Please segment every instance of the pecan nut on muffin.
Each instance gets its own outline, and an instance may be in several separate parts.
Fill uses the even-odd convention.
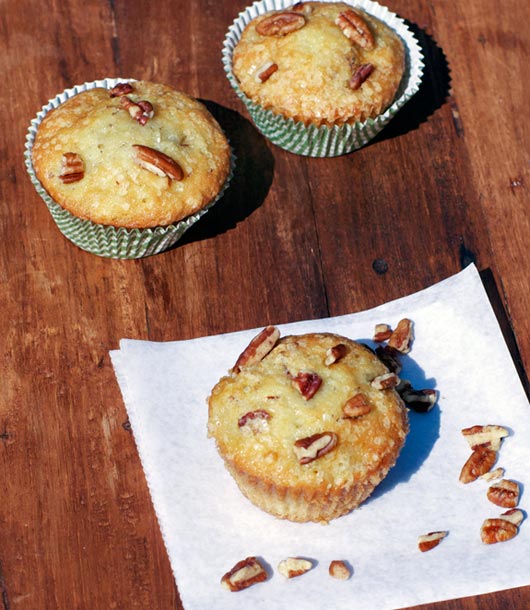
[[[103,225],[130,229],[162,227],[178,222],[203,209],[218,196],[227,180],[230,170],[230,146],[220,127],[204,105],[193,98],[168,86],[144,81],[118,82],[113,88],[95,87],[78,93],[47,113],[38,128],[31,155],[34,171],[41,184],[53,200],[75,217]]]
[[[251,342],[229,374],[221,379],[213,389],[209,398],[208,434],[215,439],[218,451],[243,494],[258,507],[277,517],[299,522],[314,521],[326,522],[351,511],[367,498],[396,462],[408,432],[406,408],[394,388],[397,379],[370,349],[361,344],[336,334],[316,333],[280,338],[276,327],[267,327]]]
[[[404,73],[405,61],[404,45],[397,33],[381,20],[360,9],[345,3],[299,2],[291,7],[266,13],[255,18],[246,26],[233,52],[233,72],[242,91],[255,103],[275,113],[309,125],[341,125],[378,117],[393,101]]]

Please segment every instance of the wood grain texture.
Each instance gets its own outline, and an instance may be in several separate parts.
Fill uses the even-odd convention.
[[[272,145],[257,132],[225,78],[220,59],[222,41],[229,24],[246,5],[242,0],[144,1],[54,0],[38,7],[28,0],[0,2],[3,129],[1,133],[0,279],[2,283],[0,431],[0,610],[183,610],[108,354],[123,337],[158,340],[173,340],[362,310],[423,288],[454,273],[473,260],[478,265],[524,384],[530,364],[530,281],[529,124],[525,117],[530,85],[525,75],[528,60],[530,7],[521,2],[484,0],[433,2],[390,0],[387,5],[408,20],[420,40],[426,59],[426,75],[420,91],[373,143],[351,155],[325,160],[299,158]],[[22,152],[28,122],[46,101],[68,86],[108,76],[136,77],[168,83],[202,99],[225,128],[239,161],[230,192],[170,252],[138,261],[104,260],[79,250],[63,238],[26,176]],[[419,610],[519,610],[530,606],[530,587],[488,595],[419,606]]]

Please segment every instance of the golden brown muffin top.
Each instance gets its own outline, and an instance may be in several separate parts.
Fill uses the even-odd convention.
[[[216,197],[228,177],[230,166],[230,147],[219,125],[203,105],[191,97],[167,86],[143,81],[136,81],[129,84],[124,83],[112,90],[97,88],[80,93],[46,115],[38,130],[32,153],[33,164],[38,178],[53,199],[76,216],[101,224],[132,228],[164,226],[180,220],[201,209]]]
[[[277,485],[338,486],[354,480],[361,481],[369,473],[375,473],[383,463],[388,469],[388,456],[393,455],[392,463],[402,447],[408,428],[406,411],[397,393],[392,389],[380,389],[372,381],[389,372],[375,354],[363,345],[334,334],[315,334],[283,337],[262,360],[222,378],[214,388],[209,399],[209,435],[214,438],[223,458],[248,474]],[[336,346],[340,346],[335,362],[330,355]]]
[[[233,71],[244,93],[255,102],[272,111],[308,124],[342,124],[374,118],[386,109],[393,101],[404,71],[404,46],[398,35],[382,21],[345,3],[302,2],[284,10],[271,12],[256,18],[246,27],[234,51],[233,60]]]

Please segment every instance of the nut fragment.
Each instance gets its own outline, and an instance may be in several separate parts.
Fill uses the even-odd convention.
[[[296,3],[291,7],[292,12],[293,11],[301,12],[306,15],[310,15],[311,14],[313,10],[311,5],[310,4],[305,2],[300,1]]]
[[[267,575],[266,570],[256,557],[251,556],[239,562],[228,572],[221,578],[221,585],[226,589],[233,592],[240,591],[252,585],[267,580]]]
[[[358,393],[349,399],[342,407],[343,415],[346,418],[355,418],[360,417],[367,414],[371,411],[371,405],[367,397],[362,393]]]
[[[481,475],[481,478],[487,481],[492,481],[497,479],[501,479],[504,475],[505,470],[501,467],[500,467],[495,468],[495,469]]]
[[[284,36],[301,28],[305,25],[306,21],[304,16],[301,12],[295,11],[281,11],[273,14],[265,18],[256,25],[256,32],[263,36]]]
[[[307,464],[323,456],[333,450],[337,444],[338,440],[338,436],[332,432],[325,432],[321,433],[317,433],[308,437],[296,440],[294,444],[294,451],[301,465]]]
[[[132,93],[134,90],[133,86],[129,83],[119,83],[112,88],[111,88],[109,92],[111,97],[120,97]]]
[[[272,61],[268,61],[256,70],[256,82],[262,83],[268,80],[278,69],[278,65]]]
[[[524,515],[523,511],[519,509],[513,508],[501,514],[500,518],[508,521],[519,527],[524,519]]]
[[[242,353],[241,353],[232,369],[232,373],[237,374],[243,369],[259,362],[274,348],[280,336],[279,330],[273,326],[267,326],[255,337],[251,341]]]
[[[497,453],[494,451],[485,447],[479,447],[474,450],[462,468],[459,479],[461,482],[466,484],[476,480],[480,476],[491,470],[497,458]]]
[[[519,499],[519,486],[517,482],[508,479],[504,479],[489,487],[487,493],[487,497],[490,501],[498,506],[505,508],[514,508],[517,506]]]
[[[375,349],[375,354],[384,365],[392,372],[398,374],[401,370],[402,367],[398,357],[398,352],[393,348],[387,345],[385,346],[380,346]]]
[[[330,348],[326,351],[326,355],[324,363],[326,366],[330,366],[335,363],[342,359],[347,353],[348,349],[345,344],[340,343]]]
[[[382,390],[395,388],[399,383],[399,378],[394,372],[390,372],[378,376],[374,378],[371,382],[371,386],[377,389]]]
[[[271,417],[270,413],[267,411],[262,409],[258,409],[245,414],[238,419],[238,427],[241,428],[245,427],[250,430],[255,434],[266,430],[267,424]]]
[[[67,152],[62,155],[62,161],[61,172],[59,177],[64,184],[67,184],[79,181],[84,178],[84,163],[82,157],[77,153],[71,152]]]
[[[349,9],[342,13],[336,18],[335,22],[341,29],[345,36],[364,49],[369,50],[373,49],[374,45],[374,38],[365,20],[353,10]]]
[[[309,571],[313,567],[313,563],[306,559],[293,557],[289,557],[278,564],[278,570],[285,578],[290,579],[304,574]]]
[[[323,379],[316,373],[300,372],[295,376],[291,376],[294,387],[299,391],[305,400],[310,400],[316,393],[320,387]]]
[[[486,446],[493,450],[498,451],[500,447],[503,438],[509,435],[509,431],[504,427],[497,425],[476,425],[471,427],[466,428],[461,431],[471,448],[474,449],[480,446]]]
[[[178,163],[172,158],[158,150],[139,144],[133,144],[136,154],[134,160],[140,166],[154,174],[161,177],[166,177],[172,180],[181,181],[184,176],[184,172]]]
[[[352,75],[348,83],[349,88],[353,90],[358,90],[362,85],[374,71],[374,67],[372,63],[367,63],[357,66],[353,66]]]
[[[434,532],[431,532],[425,535],[419,536],[418,541],[418,547],[421,552],[425,552],[430,550],[439,545],[442,539],[446,537],[448,533],[447,531],[438,531]]]
[[[383,323],[379,323],[375,325],[373,340],[376,342],[382,342],[387,341],[390,337],[392,333],[392,330],[389,324]]]
[[[481,539],[484,544],[492,544],[506,541],[516,536],[518,532],[518,528],[514,523],[502,518],[488,518],[483,523],[480,531]]]
[[[388,344],[391,347],[404,354],[409,353],[411,348],[411,344],[413,339],[413,322],[409,319],[405,318],[400,320],[396,328],[389,339]]]
[[[343,580],[348,580],[351,575],[351,570],[346,563],[342,560],[334,560],[330,562],[328,570],[330,576],[336,579]]]
[[[149,119],[153,117],[154,111],[152,104],[146,100],[142,100],[136,103],[126,96],[121,96],[120,103],[123,108],[128,111],[129,115],[141,125],[145,125]]]
[[[433,389],[425,389],[415,390],[407,380],[401,380],[400,384],[396,387],[396,391],[398,392],[408,408],[416,412],[424,413],[429,411],[433,408],[437,401],[437,392]]]

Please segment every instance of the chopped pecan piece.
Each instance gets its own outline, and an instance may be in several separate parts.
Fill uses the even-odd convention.
[[[111,97],[120,97],[132,93],[134,90],[133,86],[129,83],[119,83],[112,88],[111,88],[109,92]]]
[[[374,49],[374,38],[367,24],[363,18],[350,8],[340,14],[336,19],[335,22],[341,29],[345,36],[364,49],[369,50]]]
[[[278,570],[285,578],[290,579],[304,574],[313,568],[313,563],[309,560],[301,558],[290,557],[278,563]]]
[[[256,70],[256,78],[257,82],[263,83],[269,79],[278,69],[278,65],[272,61],[268,61]]]
[[[498,506],[505,508],[514,508],[518,505],[520,491],[518,483],[512,480],[504,479],[488,487],[487,496],[490,501]]]
[[[158,150],[139,144],[133,144],[136,153],[134,161],[141,167],[160,177],[166,177],[172,180],[181,181],[184,176],[184,172],[178,163],[172,158]]]
[[[431,532],[425,535],[420,536],[418,540],[418,547],[421,552],[425,552],[430,550],[439,545],[442,539],[446,537],[448,533],[447,531],[438,531],[434,532]]]
[[[371,405],[367,397],[362,393],[358,393],[349,399],[342,407],[343,415],[346,418],[355,418],[360,417],[367,414],[371,411]]]
[[[221,585],[226,589],[233,592],[237,592],[257,583],[267,580],[267,573],[264,567],[256,557],[251,556],[239,562],[221,578]]]
[[[402,367],[398,355],[399,353],[393,348],[387,345],[385,346],[380,346],[375,349],[375,353],[381,362],[392,372],[398,374],[400,373]]]
[[[142,100],[136,103],[125,95],[120,98],[120,103],[123,108],[128,111],[129,115],[141,125],[145,125],[149,119],[153,117],[154,111],[152,104],[146,100]]]
[[[301,28],[305,25],[306,21],[302,12],[294,11],[283,11],[274,13],[265,18],[256,25],[256,32],[263,36],[284,36]]]
[[[301,12],[305,14],[305,15],[309,15],[311,14],[313,9],[312,8],[310,4],[305,2],[300,1],[296,3],[291,7],[291,11]]]
[[[326,366],[330,366],[335,363],[342,359],[347,354],[348,350],[347,345],[340,343],[330,348],[326,351],[326,355],[324,363]]]
[[[479,477],[487,481],[492,481],[497,479],[501,479],[504,475],[505,471],[503,467],[497,467],[495,469],[485,473]]]
[[[509,435],[509,431],[504,427],[497,425],[476,425],[471,427],[463,429],[461,431],[471,448],[474,449],[480,446],[485,446],[493,450],[498,451],[500,447],[503,438]]]
[[[405,318],[400,320],[396,328],[393,332],[388,342],[389,346],[404,354],[409,353],[411,348],[411,344],[413,339],[413,322],[409,319]]]
[[[274,348],[280,336],[279,330],[273,326],[267,326],[255,337],[251,341],[242,353],[241,353],[232,369],[232,373],[237,374],[243,369],[259,362]]]
[[[294,387],[299,391],[305,400],[309,400],[316,394],[322,383],[322,379],[317,373],[300,372],[295,376],[291,376]]]
[[[359,89],[362,85],[374,71],[374,67],[372,63],[367,63],[357,66],[353,66],[352,75],[348,83],[349,88],[355,91]]]
[[[500,515],[500,518],[508,521],[519,527],[524,519],[524,514],[522,510],[515,508],[513,508],[505,512]]]
[[[390,337],[392,333],[392,329],[388,324],[384,323],[379,323],[375,325],[373,340],[376,342],[382,342],[387,341]]]
[[[502,518],[489,518],[483,522],[480,533],[482,542],[485,544],[492,544],[506,541],[516,536],[518,532],[518,528],[514,523]]]
[[[84,176],[84,161],[78,153],[71,152],[67,152],[62,155],[62,165],[59,177],[64,184],[68,184],[82,180]]]
[[[245,414],[238,419],[238,427],[241,428],[246,427],[251,430],[255,434],[264,431],[266,428],[267,422],[270,420],[271,416],[269,412],[262,409],[251,411]]]
[[[376,389],[382,390],[395,388],[399,383],[400,379],[395,373],[391,372],[376,376],[371,382],[372,387]]]
[[[427,389],[415,390],[407,380],[402,380],[395,390],[398,392],[408,408],[416,412],[425,413],[431,410],[437,402],[437,392],[433,389]]]
[[[321,433],[317,433],[311,436],[297,440],[294,444],[294,450],[300,464],[307,464],[323,456],[331,451],[336,447],[338,440],[338,436],[332,432],[325,432]]]
[[[328,570],[330,576],[336,579],[343,580],[348,580],[351,575],[351,570],[346,563],[342,560],[334,560],[330,562]]]
[[[461,482],[466,484],[476,480],[480,476],[491,470],[497,458],[497,452],[494,451],[485,447],[479,447],[474,450],[462,468],[459,479]]]

